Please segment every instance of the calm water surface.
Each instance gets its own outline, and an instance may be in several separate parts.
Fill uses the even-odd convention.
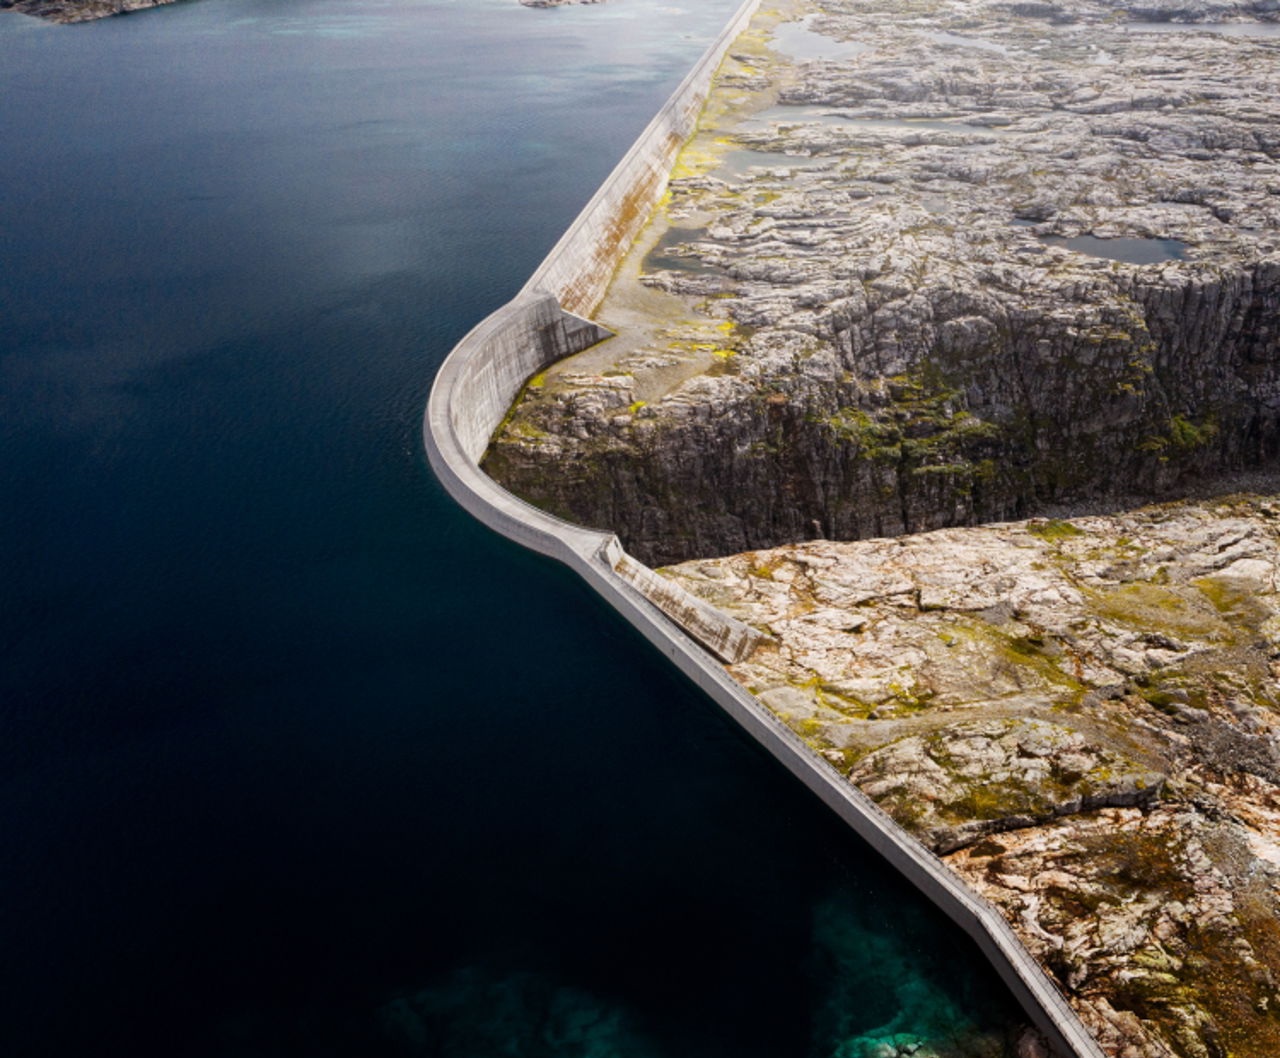
[[[813,28],[813,16],[807,16],[799,20],[781,23],[774,28],[769,46],[801,62],[816,59],[835,59],[851,57],[871,49],[869,45],[854,41],[845,41],[822,33]]]
[[[1176,239],[1144,238],[1101,238],[1089,235],[1073,237],[1044,236],[1039,240],[1046,245],[1059,246],[1090,256],[1136,264],[1149,264],[1169,260],[1179,260],[1184,257],[1187,244]]]
[[[425,469],[418,426],[432,372],[457,338],[514,292],[725,19],[736,0],[613,0],[603,7],[531,12],[507,0],[205,0],[65,29],[0,13],[0,1024],[5,1056],[540,1056],[758,1058],[861,1053],[867,1037],[1009,1027],[1009,1005],[972,949],[565,572],[496,538],[453,507]]]

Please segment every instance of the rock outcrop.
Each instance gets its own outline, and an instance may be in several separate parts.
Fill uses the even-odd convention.
[[[175,0],[0,0],[0,9],[10,8],[21,13],[60,23],[78,23],[154,7],[170,3]]]
[[[1003,911],[1022,940],[1056,979],[1109,1054],[1131,1058],[1270,1058],[1280,1051],[1280,498],[1244,496],[1065,521],[1035,521],[847,543],[818,542],[675,566],[664,574],[773,638],[729,671],[810,744]]]
[[[1227,32],[1154,32],[1124,20],[1240,17],[1264,4],[1108,3],[1084,0],[1029,4],[824,0],[803,22],[776,29],[765,14],[735,47],[712,96],[704,131],[687,148],[649,237],[621,272],[597,317],[621,336],[550,371],[527,390],[485,464],[512,491],[576,522],[616,530],[629,551],[653,564],[815,538],[850,539],[1017,517],[1104,496],[1160,497],[1227,470],[1273,463],[1280,454],[1280,116],[1274,103],[1280,48],[1277,23],[1237,23]],[[789,59],[783,48],[799,52],[847,49],[842,57]]]

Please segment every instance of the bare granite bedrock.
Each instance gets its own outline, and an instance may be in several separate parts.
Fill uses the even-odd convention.
[[[573,521],[617,532],[627,548],[690,590],[768,637],[728,670],[846,780],[859,786],[997,907],[1113,1058],[1271,1058],[1280,1053],[1280,503],[1274,496],[1280,445],[1280,45],[1275,4],[788,0],[760,12],[729,52],[700,128],[677,161],[669,193],[593,315],[617,335],[531,378],[489,449],[484,467],[515,493]],[[1038,513],[1122,510],[1131,497],[1209,495],[1237,471],[1268,482],[1265,496],[1243,495],[1077,519],[1004,522]]]
[[[1004,913],[1024,944],[1055,978],[1107,1053],[1125,1058],[1269,1058],[1280,1050],[1280,498],[1241,496],[1206,502],[1170,504],[1117,515],[949,529],[895,539],[809,543],[674,566],[664,574],[772,638],[729,671],[830,763],[933,849]]]
[[[577,522],[616,530],[631,553],[654,564],[814,538],[853,539],[1017,517],[1110,495],[1160,496],[1227,470],[1273,464],[1280,453],[1280,121],[1274,101],[1280,38],[1200,32],[1146,33],[1124,28],[1125,19],[1229,19],[1271,11],[1259,4],[1011,4],[829,1],[804,7],[811,31],[865,46],[844,59],[792,60],[749,34],[732,52],[714,92],[705,129],[686,152],[653,229],[661,250],[621,271],[597,318],[625,334],[629,307],[651,298],[665,323],[565,362],[528,388],[490,451],[485,468],[517,494]],[[1181,244],[1183,257],[1138,265],[1075,252],[1044,239],[1084,235]]]

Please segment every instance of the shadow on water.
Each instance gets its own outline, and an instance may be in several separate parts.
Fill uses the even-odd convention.
[[[566,571],[494,537],[450,502],[424,466],[419,427],[431,374],[451,345],[518,288],[729,14],[735,0],[673,8],[642,2],[541,13],[494,0],[204,0],[67,30],[0,13],[0,229],[6,233],[0,335],[0,649],[0,937],[0,1053],[18,1056],[129,1055],[133,1058],[622,1053],[747,1058],[827,1053],[883,1031],[1005,1031],[1017,1018],[976,951]]]

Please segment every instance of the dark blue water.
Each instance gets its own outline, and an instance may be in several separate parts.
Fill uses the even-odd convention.
[[[72,29],[0,14],[0,1054],[8,1056],[618,1056],[859,1056],[870,1037],[1006,1032],[1014,1015],[973,950],[564,571],[494,537],[452,506],[425,468],[418,427],[432,373],[454,341],[517,288],[722,22],[735,0],[615,0],[604,7],[532,12],[505,0],[202,0]]]

